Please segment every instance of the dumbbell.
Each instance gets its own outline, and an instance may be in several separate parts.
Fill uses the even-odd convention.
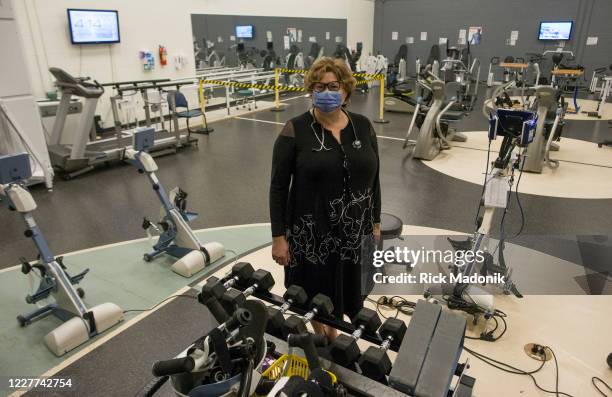
[[[268,319],[266,332],[274,336],[282,337],[283,324],[285,323],[284,313],[292,306],[301,306],[305,304],[307,300],[307,295],[304,289],[297,285],[290,285],[283,295],[284,302],[282,306],[278,309],[272,306],[268,306],[267,311],[268,315]]]
[[[248,282],[250,286],[243,291],[232,288],[227,289],[223,294],[219,300],[221,304],[228,313],[232,313],[237,307],[241,307],[249,296],[257,291],[262,292],[268,292],[275,284],[275,280],[270,272],[262,269],[259,269],[253,272]]]
[[[229,275],[233,276],[229,280],[222,282],[219,278],[212,276],[208,278],[206,282],[202,287],[201,291],[198,295],[198,299],[200,303],[206,302],[209,298],[213,296],[217,299],[220,299],[228,288],[232,287],[237,284],[244,285],[250,279],[254,272],[254,270],[251,264],[246,262],[238,262],[233,266]]]
[[[387,354],[387,351],[393,342],[397,342],[402,340],[407,329],[406,324],[401,320],[394,318],[388,318],[383,324],[379,331],[383,341],[379,347],[371,346],[363,353],[358,362],[363,375],[377,381],[384,380],[385,376],[391,372],[392,364]]]
[[[345,367],[349,367],[355,363],[361,354],[357,341],[364,333],[374,334],[381,325],[381,321],[376,311],[364,307],[359,311],[351,321],[356,329],[351,335],[340,334],[331,345],[330,352],[331,356],[336,363]]]
[[[319,293],[312,300],[310,306],[311,310],[304,315],[303,319],[295,315],[292,315],[286,319],[282,327],[282,332],[284,339],[290,334],[300,334],[308,332],[306,326],[315,316],[327,316],[331,315],[334,309],[333,303],[329,297],[323,294]]]

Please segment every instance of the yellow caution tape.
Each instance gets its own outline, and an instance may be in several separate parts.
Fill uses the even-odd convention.
[[[241,82],[237,82],[222,80],[207,80],[202,81],[203,84],[210,84],[242,88],[254,88],[264,90],[294,91],[305,91],[304,87],[287,86],[262,84]],[[355,73],[354,76],[363,78],[358,81],[358,84],[362,84],[366,82],[380,80],[384,80],[384,74],[379,74]],[[303,72],[300,70],[294,70],[277,68],[278,71],[290,71]]]
[[[308,70],[293,69],[281,68],[276,68],[279,72],[288,73],[294,73],[307,74],[308,72]]]
[[[377,73],[379,74],[358,73],[353,73],[354,78],[355,77],[363,77],[375,79],[382,79],[383,75],[384,74]],[[287,73],[294,73],[307,74],[308,70],[295,69],[277,68],[276,70],[280,72]]]
[[[252,88],[272,90],[278,89],[284,91],[304,91],[304,87],[283,86],[269,85],[263,84],[247,83],[237,82],[218,80],[204,80],[203,83],[206,84],[211,84],[227,86],[242,88]]]

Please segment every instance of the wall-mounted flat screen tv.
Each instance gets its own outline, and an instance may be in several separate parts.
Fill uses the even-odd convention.
[[[118,17],[118,12],[115,10],[101,10],[79,9],[67,9],[68,19],[72,44],[99,44],[120,43],[120,33]]]
[[[254,36],[254,29],[253,25],[242,25],[240,26],[236,26],[235,31],[236,29],[236,36],[237,38],[241,38],[252,39]]]
[[[540,22],[539,35],[539,40],[569,40],[571,36],[571,33],[573,25],[573,21],[559,21],[557,22]]]

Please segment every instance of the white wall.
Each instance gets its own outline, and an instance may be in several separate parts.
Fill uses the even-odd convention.
[[[50,66],[60,67],[75,75],[89,76],[100,82],[157,78],[187,78],[195,75],[192,45],[191,14],[211,14],[343,18],[347,19],[347,45],[352,46],[359,41],[363,42],[365,54],[371,51],[373,39],[374,0],[320,0],[298,1],[276,0],[53,0],[13,0],[15,12],[25,47],[26,61],[32,83],[34,95],[40,97],[53,88],[53,78],[47,71]],[[121,43],[110,45],[72,45],[70,41],[66,13],[67,8],[115,9],[119,11]],[[167,47],[169,61],[173,55],[182,54],[188,58],[188,66],[177,72],[171,62],[167,66],[161,68],[156,57],[156,68],[152,71],[143,71],[138,56],[139,49],[156,50],[159,44]],[[98,113],[102,115],[107,126],[110,118],[108,100],[103,98]]]

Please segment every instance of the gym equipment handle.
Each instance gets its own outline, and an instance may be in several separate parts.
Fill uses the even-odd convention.
[[[298,347],[304,350],[309,367],[311,371],[320,367],[319,357],[316,348],[317,346],[322,347],[327,345],[327,339],[324,335],[305,333],[303,334],[289,334],[287,340],[289,347]]]
[[[191,372],[195,367],[195,360],[190,356],[186,356],[188,357],[184,357],[167,360],[159,361],[154,364],[152,370],[153,375],[159,377],[172,375],[180,373]]]
[[[230,318],[228,314],[219,302],[215,297],[210,297],[204,304],[209,310],[217,322],[222,324],[226,322]]]

